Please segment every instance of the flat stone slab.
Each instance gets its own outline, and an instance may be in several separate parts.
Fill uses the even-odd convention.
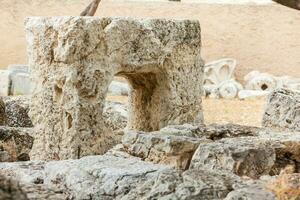
[[[29,58],[29,64],[32,74],[34,88],[32,99],[32,108],[30,113],[33,123],[41,134],[36,140],[33,148],[32,155],[35,159],[61,159],[76,158],[93,154],[103,154],[111,147],[107,145],[111,139],[108,128],[104,125],[103,112],[104,102],[109,85],[115,75],[125,77],[130,85],[130,101],[128,128],[143,131],[153,131],[158,130],[170,124],[197,123],[203,123],[201,99],[203,76],[203,62],[200,55],[201,45],[201,33],[199,20],[135,19],[129,18],[69,17],[50,17],[42,18],[34,17],[25,20]]]
[[[78,199],[104,199],[111,200],[120,198],[136,187],[149,179],[153,176],[157,176],[163,170],[168,169],[168,166],[158,165],[141,161],[135,158],[127,159],[110,156],[90,156],[75,160],[70,160],[46,162],[40,161],[23,162],[17,163],[0,163],[0,172],[18,181],[22,185],[30,185],[35,184],[47,188],[52,188],[52,190],[62,190],[64,195],[69,198]]]

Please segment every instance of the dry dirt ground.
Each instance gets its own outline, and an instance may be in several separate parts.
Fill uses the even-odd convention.
[[[206,124],[210,124],[215,123],[221,124],[232,123],[244,125],[255,126],[260,127],[261,125],[262,116],[265,106],[266,98],[261,98],[242,100],[235,99],[231,100],[221,99],[215,99],[203,98],[203,102],[204,120]],[[121,96],[107,96],[107,100],[119,102],[127,104],[127,97]]]
[[[100,7],[97,13],[98,16],[122,16],[181,19],[186,18],[199,20],[202,28],[202,44],[203,42],[202,54],[205,61],[210,61],[226,57],[236,58],[238,62],[236,73],[239,80],[248,72],[252,70],[258,70],[271,73],[277,75],[288,75],[300,77],[300,12],[275,4],[258,5],[250,4],[243,5],[215,4],[210,4],[196,3],[202,0],[185,0],[181,3],[177,2],[160,1],[102,0]],[[84,9],[89,0],[0,0],[1,5],[0,10],[0,68],[4,68],[8,65],[14,63],[26,63],[26,46],[23,22],[25,17],[32,16],[78,15]],[[243,101],[233,100],[218,100],[204,99],[204,105],[205,119],[207,123],[220,122],[232,122],[251,125],[260,125],[261,115],[263,109],[264,99]],[[212,0],[206,2],[212,2]]]

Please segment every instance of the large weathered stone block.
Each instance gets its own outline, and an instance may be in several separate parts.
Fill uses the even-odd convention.
[[[33,90],[31,115],[33,122],[40,133],[33,147],[33,158],[44,159],[55,159],[76,158],[86,155],[104,153],[108,148],[107,143],[110,139],[109,131],[105,127],[102,113],[104,101],[109,86],[115,74],[127,78],[131,88],[130,101],[130,110],[128,128],[137,130],[150,131],[157,130],[169,124],[174,124],[202,122],[201,91],[203,71],[203,62],[200,56],[201,41],[199,21],[180,20],[115,18],[63,17],[55,17],[53,18],[29,18],[26,22],[26,26],[29,56],[29,63],[33,79]]]
[[[271,147],[271,143],[267,141],[261,140],[255,137],[243,137],[241,138],[228,138],[222,139],[216,142],[210,143],[204,143],[200,144],[194,155],[191,162],[190,169],[216,169],[227,170],[236,174],[240,176],[247,176],[253,178],[258,178],[263,175],[268,175],[272,168],[275,163],[275,157],[276,159],[275,150]]]
[[[263,121],[262,123],[264,127],[268,127],[276,129],[286,129],[294,131],[300,131],[300,92],[296,91],[292,91],[287,89],[279,89],[270,94],[263,117]]]

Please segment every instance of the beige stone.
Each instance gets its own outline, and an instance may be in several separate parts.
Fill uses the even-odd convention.
[[[150,131],[157,130],[170,124],[195,123],[202,123],[201,90],[203,75],[203,62],[200,56],[201,41],[199,21],[184,20],[145,19],[80,17],[55,17],[53,18],[30,18],[26,20],[26,27],[30,68],[32,72],[33,84],[32,108],[30,114],[34,124],[41,134],[36,138],[32,152],[32,157],[36,159],[57,159],[76,158],[91,154],[102,154],[110,147],[109,142],[113,136],[105,127],[102,113],[104,101],[108,87],[115,74],[127,78],[131,88],[128,129]]]
[[[263,115],[262,125],[269,128],[283,130],[300,131],[300,92],[286,89],[278,89],[271,93],[268,98],[264,114]]]

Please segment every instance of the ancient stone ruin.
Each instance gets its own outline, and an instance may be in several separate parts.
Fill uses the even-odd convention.
[[[135,130],[150,131],[158,130],[170,124],[195,123],[202,123],[201,92],[203,69],[203,63],[200,56],[201,39],[199,22],[187,20],[178,21],[172,20],[141,20],[125,18],[99,18],[66,17],[62,18],[29,18],[26,22],[26,27],[30,66],[34,84],[32,99],[32,107],[30,114],[35,127],[39,133],[36,137],[32,152],[32,159],[58,159],[79,158],[86,155],[101,154],[108,150],[114,137],[104,124],[103,113],[103,107],[108,87],[115,75],[125,77],[131,85],[129,120],[126,128]]]
[[[199,21],[180,20],[114,18],[63,17],[52,18],[29,18],[26,22],[26,27],[33,94],[29,96],[0,98],[0,199],[51,199],[56,200],[79,199],[108,200],[171,199],[230,200],[245,199],[254,200],[298,199],[300,192],[300,150],[299,118],[300,97],[299,92],[286,89],[275,90],[269,96],[264,113],[262,127],[253,127],[231,124],[221,125],[213,124],[209,125],[203,124],[201,101],[203,77],[205,73],[211,74],[211,81],[218,81],[234,71],[232,66],[224,67],[224,63],[235,64],[229,60],[218,61],[218,72],[207,73],[200,55],[201,41]],[[128,110],[124,105],[106,101],[105,98],[114,76],[121,76],[127,79],[130,85]],[[237,87],[231,75],[232,82],[227,82],[226,88]],[[225,70],[225,75],[221,77],[214,77]]]

